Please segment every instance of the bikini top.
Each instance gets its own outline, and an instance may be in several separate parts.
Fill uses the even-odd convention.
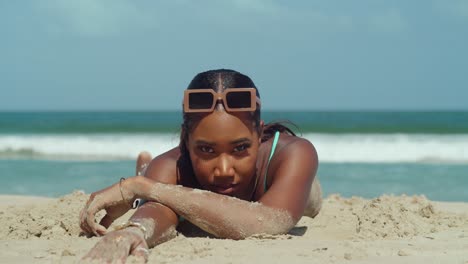
[[[267,190],[267,178],[268,168],[271,160],[274,154],[279,138],[280,132],[278,131],[276,131],[275,134],[271,149],[267,165],[264,177],[264,192],[268,191]]]

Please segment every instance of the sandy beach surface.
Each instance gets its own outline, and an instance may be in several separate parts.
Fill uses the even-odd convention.
[[[343,198],[338,195],[331,195],[325,199],[322,210],[315,220],[305,216],[289,234],[276,236],[264,235],[257,235],[242,241],[208,238],[204,236],[189,237],[179,233],[177,237],[150,250],[149,263],[426,263],[457,263],[468,264],[468,203],[453,203],[428,201],[424,196],[382,196],[374,199],[352,198]],[[82,192],[76,192],[56,199],[37,197],[15,196],[0,195],[0,263],[76,263],[100,239],[79,236],[78,215],[88,196]],[[128,262],[136,262],[135,258],[129,258]]]

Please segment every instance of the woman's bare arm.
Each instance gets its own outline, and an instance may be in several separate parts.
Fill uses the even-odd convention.
[[[169,208],[159,203],[155,202],[148,202],[143,205],[137,209],[137,210],[131,218],[130,221],[139,223],[145,228],[146,232],[145,234],[147,243],[150,248],[155,246],[168,240],[174,237],[176,233],[176,228],[178,221],[177,217],[173,211]]]
[[[153,183],[146,199],[153,199],[173,209],[174,211],[202,229],[216,236],[225,238],[240,239],[259,233],[278,234],[285,233],[296,224],[288,211],[269,207],[258,203],[249,202],[235,198],[206,191],[178,186],[157,183]],[[143,181],[142,185],[148,185],[148,181]],[[147,179],[139,179],[139,181]]]
[[[146,229],[146,241],[149,247],[153,247],[174,237],[178,220],[177,216],[171,208],[157,202],[152,201],[148,201],[137,209],[133,216],[130,219],[130,221],[140,223]],[[145,177],[154,181],[166,184],[173,185],[177,184],[176,169],[176,163],[178,152],[175,148],[165,153],[164,153],[152,160],[145,173]]]
[[[131,178],[133,182],[126,183],[125,188],[131,188],[143,198],[159,202],[204,230],[219,237],[237,239],[241,239],[256,234],[264,233],[269,234],[280,234],[287,233],[299,220],[307,203],[311,185],[317,169],[317,156],[312,144],[304,140],[298,140],[285,147],[270,165],[275,171],[274,179],[268,192],[256,203],[246,201],[211,192],[152,181],[148,178],[140,177]]]

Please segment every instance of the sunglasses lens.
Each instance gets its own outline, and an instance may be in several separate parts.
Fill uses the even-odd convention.
[[[247,91],[243,91],[241,92],[230,92],[226,94],[226,98],[227,104],[229,108],[249,108],[252,106],[251,97],[251,93]]]
[[[212,107],[214,98],[212,93],[202,92],[198,93],[190,93],[189,96],[189,108],[192,109],[209,109]]]

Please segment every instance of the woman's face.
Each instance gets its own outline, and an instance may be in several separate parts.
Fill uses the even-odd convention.
[[[256,174],[256,166],[257,154],[260,143],[260,138],[254,123],[249,113],[244,112],[236,113],[229,113],[223,110],[217,110],[201,118],[193,127],[189,134],[187,145],[192,163],[194,172],[197,179],[204,189],[218,193],[241,198],[247,199],[253,190]]]

